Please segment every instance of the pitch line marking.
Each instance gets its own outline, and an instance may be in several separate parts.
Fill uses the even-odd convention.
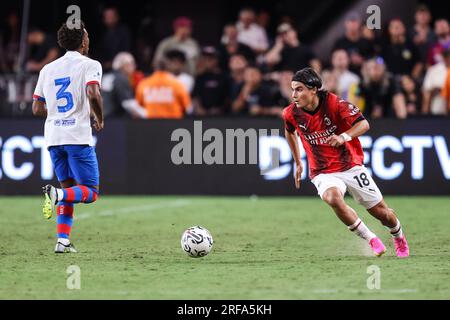
[[[164,208],[172,208],[181,207],[190,204],[190,201],[184,200],[178,200],[168,203],[167,202],[147,205],[143,205],[131,207],[126,207],[118,209],[103,210],[97,213],[93,212],[94,213],[85,213],[75,214],[74,217],[75,220],[81,220],[90,218],[93,216],[102,216],[100,217],[112,216],[118,214],[126,214],[143,211],[151,211]]]
[[[372,290],[364,289],[366,290],[350,289],[317,289],[312,291],[312,293],[321,293],[325,294],[340,293],[417,293],[418,291],[417,289],[403,288],[399,289],[386,289]]]

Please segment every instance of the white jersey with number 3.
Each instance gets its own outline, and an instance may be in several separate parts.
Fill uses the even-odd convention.
[[[32,99],[46,102],[47,112],[47,118],[45,124],[45,139],[47,148],[51,146],[68,145],[94,145],[93,141],[91,124],[90,119],[90,107],[87,96],[87,85],[95,83],[100,85],[102,76],[102,68],[100,63],[85,56],[76,51],[68,51],[64,56],[46,65],[40,72],[36,88]]]

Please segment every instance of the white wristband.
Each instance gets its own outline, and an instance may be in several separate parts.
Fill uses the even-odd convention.
[[[344,138],[344,141],[347,142],[352,140],[352,137],[346,133],[345,132],[339,135],[343,138]]]

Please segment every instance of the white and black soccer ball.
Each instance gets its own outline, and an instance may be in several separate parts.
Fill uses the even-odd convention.
[[[213,244],[213,239],[211,233],[206,229],[200,226],[194,226],[187,229],[183,234],[181,238],[181,246],[184,251],[191,257],[197,258],[205,256],[211,251]]]

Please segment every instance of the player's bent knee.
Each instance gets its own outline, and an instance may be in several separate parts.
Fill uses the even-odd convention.
[[[323,194],[322,198],[326,203],[332,207],[338,207],[342,205],[343,203],[343,198],[339,191],[335,190],[328,190]]]

